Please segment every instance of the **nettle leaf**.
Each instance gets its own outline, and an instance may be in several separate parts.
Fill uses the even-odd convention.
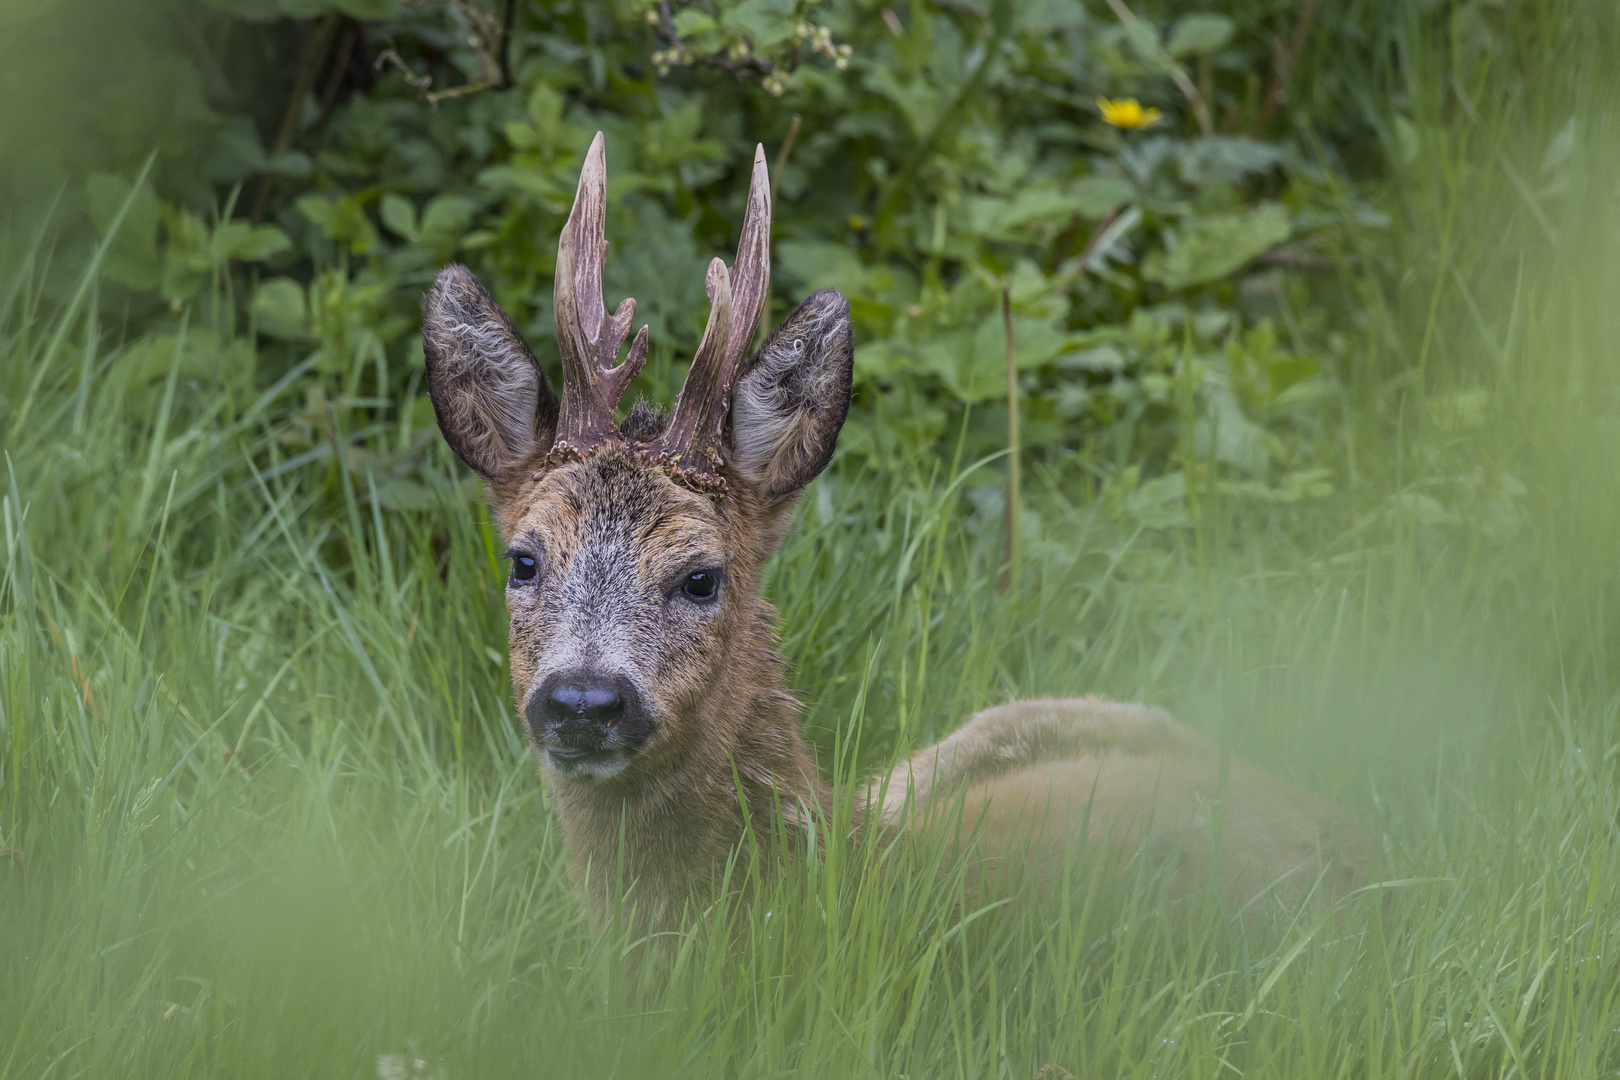
[[[1221,15],[1205,13],[1192,13],[1178,20],[1173,29],[1166,50],[1173,56],[1179,57],[1212,53],[1224,47],[1233,38],[1234,24],[1230,19]]]
[[[1221,279],[1240,269],[1258,255],[1287,240],[1291,230],[1287,209],[1275,203],[1264,203],[1247,211],[1196,218],[1166,238],[1172,243],[1165,251],[1152,253],[1144,263],[1143,277],[1172,289],[1183,289]]]

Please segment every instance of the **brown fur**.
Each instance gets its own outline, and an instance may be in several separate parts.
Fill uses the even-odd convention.
[[[692,884],[704,885],[743,835],[742,805],[763,811],[781,801],[796,825],[798,799],[814,805],[823,798],[814,761],[796,726],[794,701],[783,685],[773,629],[776,613],[758,594],[759,572],[780,538],[780,514],[751,500],[741,482],[720,503],[677,487],[662,471],[611,445],[584,462],[572,463],[527,483],[495,504],[503,538],[531,537],[545,547],[552,574],[561,578],[605,528],[641,539],[634,558],[638,578],[655,583],[709,550],[720,553],[727,580],[717,611],[707,625],[679,640],[638,640],[633,643],[658,725],[651,739],[624,771],[604,781],[580,784],[544,769],[563,822],[572,876],[589,891],[593,910],[601,918],[616,876],[621,835],[625,838],[625,882],[637,882],[633,898],[655,924],[677,917]],[[520,710],[526,705],[553,637],[548,619],[531,617],[520,598],[508,600],[513,614],[510,642],[513,688]]]
[[[665,431],[662,416],[638,405],[614,434],[563,464],[547,452],[556,399],[500,311],[464,269],[442,274],[427,305],[428,383],[450,446],[485,477],[502,538],[532,576],[509,581],[511,682],[565,830],[570,869],[598,923],[606,920],[625,883],[642,927],[670,926],[690,900],[709,896],[730,855],[749,835],[770,846],[780,826],[795,833],[827,799],[776,658],[775,611],[758,595],[762,570],[784,537],[795,497],[828,462],[848,408],[852,359],[847,301],[828,289],[797,308],[740,371],[720,456],[720,487],[693,489],[642,451]],[[916,836],[967,827],[986,886],[1032,849],[1045,861],[1075,838],[1168,861],[1178,889],[1216,879],[1241,899],[1275,888],[1291,902],[1316,889],[1335,895],[1365,880],[1379,865],[1375,842],[1339,809],[1250,765],[1231,761],[1223,788],[1218,749],[1156,709],[1085,699],[1017,702],[979,713],[951,737],[903,762],[875,792],[867,824]],[[546,717],[545,686],[583,673],[611,679],[635,700],[634,718],[588,727],[589,755],[578,757]],[[720,580],[712,601],[691,599],[683,584],[694,571]],[[758,817],[750,834],[742,806]]]
[[[1021,701],[982,711],[950,737],[898,764],[872,800],[891,827],[905,823],[918,834],[947,830],[958,848],[971,837],[978,842],[973,854],[982,882],[1021,872],[1032,850],[1043,882],[1061,867],[1066,848],[1083,827],[1086,846],[1107,845],[1119,856],[1142,850],[1157,860],[1174,860],[1172,886],[1179,892],[1202,886],[1216,876],[1235,899],[1247,900],[1269,892],[1291,907],[1313,893],[1332,899],[1367,883],[1383,862],[1375,840],[1340,808],[1243,761],[1230,760],[1223,790],[1218,746],[1175,722],[1162,710],[1089,698]]]
[[[705,549],[722,552],[728,583],[716,618],[697,635],[674,641],[639,640],[660,725],[652,740],[621,774],[593,784],[570,780],[542,766],[565,830],[570,870],[598,921],[605,919],[621,878],[647,925],[669,925],[688,900],[706,896],[744,832],[743,806],[768,816],[780,805],[792,832],[827,794],[800,729],[776,653],[775,610],[757,594],[761,571],[782,537],[786,507],[760,502],[741,473],[727,475],[731,494],[718,502],[683,489],[618,446],[545,474],[495,501],[503,537],[541,539],[559,574],[607,529],[638,535],[637,575],[647,582]],[[1174,877],[1178,890],[1205,883],[1214,869],[1210,841],[1219,784],[1219,749],[1160,710],[1087,698],[1017,702],[980,712],[949,738],[899,764],[871,802],[884,827],[931,833],[946,822],[978,829],[976,857],[989,874],[1009,852],[1061,848],[1087,818],[1087,841],[1178,859]],[[1333,896],[1366,882],[1380,861],[1375,843],[1340,808],[1241,761],[1232,761],[1220,810],[1219,867],[1234,897],[1247,900],[1271,888],[1290,904],[1316,889]],[[526,618],[520,601],[513,603],[510,648],[514,694],[523,709],[551,643],[543,621]],[[767,845],[777,832],[760,820],[752,834]]]

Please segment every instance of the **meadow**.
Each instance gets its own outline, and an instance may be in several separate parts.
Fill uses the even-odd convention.
[[[899,333],[867,367],[840,459],[809,491],[767,582],[811,738],[846,801],[898,753],[945,735],[974,709],[1016,696],[1096,693],[1161,705],[1240,756],[1337,800],[1383,838],[1386,880],[1329,919],[1264,904],[1239,922],[1218,895],[1171,898],[1147,865],[1080,861],[1063,904],[1016,896],[971,910],[925,851],[832,845],[785,868],[738,863],[756,898],[694,918],[653,978],[624,959],[643,944],[592,929],[565,877],[561,838],[509,699],[499,545],[466,471],[438,443],[414,378],[349,323],[343,339],[369,359],[327,371],[338,337],[258,332],[286,308],[237,295],[221,260],[153,309],[169,322],[136,332],[108,264],[132,257],[118,230],[144,213],[139,182],[111,191],[97,240],[74,247],[46,215],[9,222],[0,298],[0,1078],[636,1076],[1598,1078],[1620,1073],[1620,86],[1620,20],[1600,2],[1507,5],[1522,40],[1484,61],[1461,9],[1395,17],[1396,61],[1358,86],[1385,164],[1354,186],[1300,124],[1313,199],[1344,214],[1317,296],[1332,293],[1337,363],[1306,420],[1278,420],[1268,437],[1302,447],[1294,472],[1241,473],[1223,445],[1195,356],[1236,382],[1264,340],[1221,352],[1189,315],[1154,346],[1166,354],[1159,435],[1129,442],[1116,421],[1066,454],[1055,442],[1026,451],[1020,559],[1003,584],[1006,428],[983,423],[1005,405],[945,376],[927,392],[876,382],[901,369]],[[896,436],[926,411],[930,435]]]

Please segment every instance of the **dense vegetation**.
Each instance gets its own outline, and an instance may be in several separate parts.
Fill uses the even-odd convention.
[[[0,651],[0,1074],[478,1076],[533,1073],[1052,1076],[1609,1076],[1620,1066],[1620,916],[1620,628],[1615,617],[1620,528],[1620,247],[1620,17],[1600,0],[1403,3],[767,2],[559,4],[478,0],[55,0],[0,10],[0,444],[4,449]],[[752,145],[763,141],[777,180],[775,318],[824,283],[850,294],[858,326],[856,403],[835,465],[814,487],[769,583],[814,738],[842,782],[1009,695],[1098,691],[1163,703],[1234,750],[1343,801],[1385,837],[1392,881],[1381,917],[1358,907],[1325,924],[1270,911],[1238,928],[1213,898],[1169,905],[1139,866],[1101,868],[1062,912],[1015,904],[965,913],[910,853],[836,853],[767,883],[764,901],[693,925],[666,980],[626,987],[620,940],[591,933],[561,875],[560,842],[507,701],[498,554],[473,482],[440,444],[423,391],[417,303],[438,265],[461,259],[482,275],[555,375],[549,271],[583,147],[606,130],[612,182],[608,299],[634,294],[654,344],[641,392],[667,399],[705,319],[700,268],[733,246]],[[1024,472],[1018,563],[1004,577],[1008,433],[1002,295],[1013,309]],[[1106,123],[1097,99],[1136,99],[1162,116],[1143,128]]]

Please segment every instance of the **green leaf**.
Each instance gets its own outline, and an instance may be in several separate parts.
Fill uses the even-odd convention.
[[[1134,19],[1125,25],[1126,38],[1142,60],[1152,62],[1157,57],[1160,43],[1158,32],[1152,24],[1140,19]]]
[[[308,177],[313,171],[313,164],[308,155],[298,150],[289,150],[283,153],[267,158],[263,166],[264,171],[287,177],[299,179]]]
[[[1136,190],[1130,182],[1120,177],[1098,176],[1089,176],[1081,179],[1075,186],[1075,197],[1078,209],[1082,216],[1095,220],[1100,219],[1132,199]]]
[[[1204,411],[1196,426],[1197,449],[1201,456],[1213,456],[1216,461],[1253,473],[1264,472],[1271,459],[1265,448],[1268,433],[1266,429],[1248,419],[1229,390],[1219,386],[1211,392]]]
[[[1113,344],[1102,344],[1060,355],[1055,362],[1061,369],[1112,374],[1123,371],[1126,366],[1125,355]]]
[[[879,340],[861,345],[854,352],[854,367],[857,375],[868,378],[886,378],[900,373],[910,365],[910,357],[905,349],[892,342]]]
[[[1035,221],[1066,222],[1076,210],[1074,197],[1054,188],[1029,188],[1020,191],[1003,209],[996,223],[999,229],[1012,229]]]
[[[798,20],[795,16],[795,4],[781,0],[745,0],[723,13],[723,19],[728,30],[749,36],[756,51],[765,51],[791,38]]]
[[[397,194],[389,193],[381,199],[380,216],[383,224],[400,238],[414,242],[418,240],[420,235],[415,207],[409,200]]]
[[[1172,30],[1167,50],[1174,57],[1213,53],[1224,47],[1233,38],[1234,26],[1230,19],[1221,15],[1205,13],[1193,13],[1179,19]]]
[[[942,336],[924,347],[919,357],[919,367],[938,376],[957,399],[968,403],[1004,399],[1007,391],[1005,327],[1000,312],[985,316],[973,329],[958,330]],[[1059,328],[1059,320],[1014,316],[1015,363],[1020,371],[1036,368],[1051,361],[1067,343],[1067,335]]]
[[[430,202],[423,213],[421,223],[421,238],[426,243],[442,243],[459,239],[469,226],[477,209],[477,204],[471,199],[464,196],[440,195]]]
[[[1181,289],[1218,280],[1240,269],[1252,259],[1287,239],[1290,233],[1289,217],[1285,208],[1275,203],[1265,203],[1246,211],[1194,219],[1173,237],[1174,243],[1167,251],[1154,253],[1144,262],[1143,277],[1172,289]]]
[[[780,272],[785,276],[800,283],[807,292],[826,287],[836,288],[847,295],[861,291],[868,273],[851,247],[843,244],[813,241],[784,241],[776,245]]]
[[[344,194],[335,199],[320,195],[309,195],[299,199],[297,205],[300,212],[321,230],[323,234],[337,243],[346,245],[354,254],[364,254],[374,249],[377,241],[376,229],[364,211],[361,195],[356,194]]]
[[[246,261],[261,261],[290,248],[290,240],[278,227],[266,225],[253,228],[244,223],[230,222],[222,226],[216,234],[215,250],[223,255],[221,262],[234,258]],[[231,227],[238,225],[242,226],[240,232]],[[226,235],[226,229],[232,230]]]
[[[677,37],[684,38],[719,29],[714,19],[692,8],[686,8],[673,15],[672,24]]]
[[[260,332],[284,340],[300,340],[308,337],[308,312],[305,290],[298,282],[286,277],[276,277],[260,283],[253,297],[251,310]]]

